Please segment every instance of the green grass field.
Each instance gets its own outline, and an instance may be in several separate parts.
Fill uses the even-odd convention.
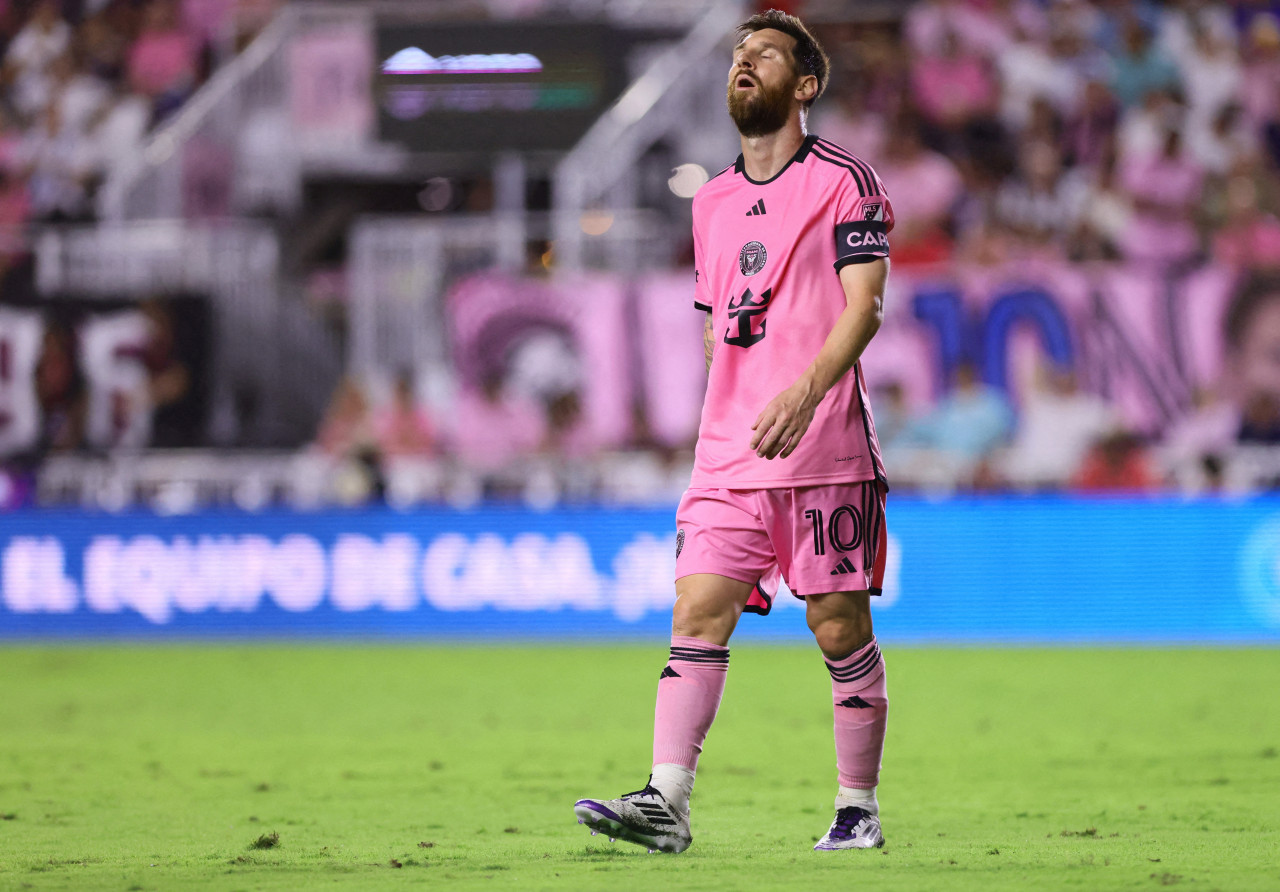
[[[659,641],[647,647],[231,646],[6,647],[0,650],[0,889],[380,889],[422,884],[461,889],[821,889],[868,883],[873,890],[1058,889],[1280,889],[1280,650],[904,649],[887,645],[892,716],[880,794],[887,844],[883,850],[818,854],[810,848],[830,820],[834,772],[828,680],[814,648],[737,643],[720,719],[711,734],[693,801],[694,846],[682,856],[648,855],[640,848],[592,836],[572,818],[571,803],[582,795],[613,796],[642,785],[647,774],[652,697],[665,649]]]

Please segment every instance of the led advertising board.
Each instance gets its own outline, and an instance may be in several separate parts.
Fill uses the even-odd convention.
[[[418,151],[465,152],[564,150],[571,147],[625,87],[624,61],[632,37],[602,24],[522,22],[418,25],[382,25],[378,30],[374,87],[380,137]]]

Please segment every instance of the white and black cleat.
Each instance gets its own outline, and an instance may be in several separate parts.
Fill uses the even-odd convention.
[[[885,842],[878,817],[859,807],[853,806],[839,809],[833,823],[827,833],[813,848],[818,851],[873,848],[882,847]]]
[[[594,834],[602,831],[607,832],[611,841],[621,840],[645,846],[651,854],[655,852],[680,853],[691,845],[691,837],[688,814],[676,811],[659,791],[651,786],[647,786],[642,790],[626,794],[618,799],[604,800],[583,799],[574,804],[574,811],[580,824],[586,824]]]

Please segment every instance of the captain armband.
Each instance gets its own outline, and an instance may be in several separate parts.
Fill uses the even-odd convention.
[[[839,269],[847,264],[868,262],[889,256],[889,241],[885,222],[873,220],[838,224],[835,229],[836,256],[835,269]]]

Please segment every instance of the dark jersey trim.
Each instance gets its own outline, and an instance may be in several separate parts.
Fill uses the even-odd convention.
[[[736,163],[731,165],[730,165],[720,171],[709,178],[709,181],[718,177],[727,172],[732,171],[736,171],[737,167]]]
[[[873,448],[873,436],[868,411],[862,396],[861,363],[859,359],[854,368],[854,388],[858,399],[860,412],[862,416],[867,447],[871,454],[875,479],[885,485],[888,492],[887,476],[877,457],[877,450]]]
[[[838,272],[846,266],[869,263],[878,260],[887,259],[889,255],[861,254],[839,258],[834,264],[834,269]]]
[[[817,140],[816,136],[811,135],[806,137],[795,154],[774,176],[766,180],[758,181],[751,178],[745,171],[745,164],[743,156],[739,155],[733,166],[734,172],[742,175],[745,180],[754,185],[766,185],[776,180],[794,163],[802,163],[809,154]]]
[[[865,169],[856,166],[859,162],[847,160],[834,155],[826,154],[816,146],[813,153],[816,157],[847,170],[853,178],[858,187],[861,197],[874,197],[882,194],[879,188],[874,174],[869,173],[869,168]]]
[[[759,605],[749,604],[743,607],[744,612],[754,613],[758,615],[765,616],[769,615],[773,605],[773,600],[760,585],[757,581],[755,588],[756,594],[766,603],[762,609]]]
[[[712,307],[695,300],[693,303],[694,307],[698,310],[706,312],[712,312]]]
[[[873,169],[868,164],[841,147],[829,141],[820,139],[817,146],[837,158],[844,159],[861,170],[868,184],[869,192],[873,195],[882,195],[883,191],[880,187],[879,181]]]
[[[819,148],[815,146],[814,156],[836,166],[843,168],[849,172],[856,184],[861,197],[868,197],[870,190],[864,175],[860,171],[847,161],[832,154],[828,154]]]

